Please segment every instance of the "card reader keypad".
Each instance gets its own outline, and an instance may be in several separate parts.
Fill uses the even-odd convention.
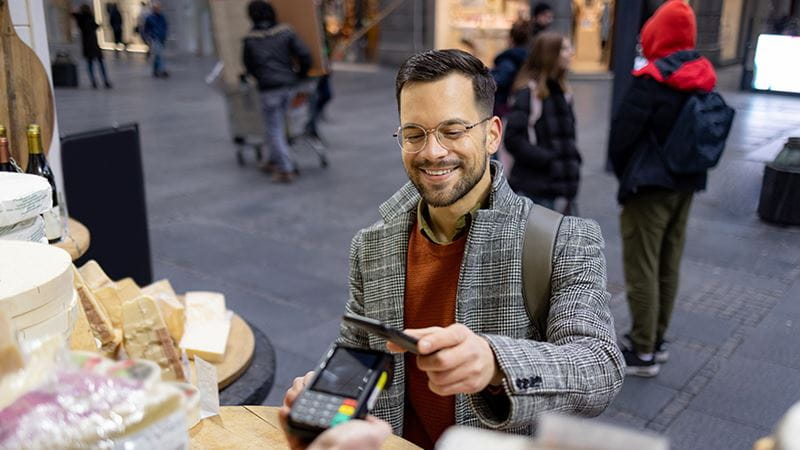
[[[355,399],[339,397],[322,393],[307,390],[302,393],[295,404],[292,409],[292,415],[293,419],[307,424],[326,428],[336,426],[349,420],[355,415],[357,403]]]

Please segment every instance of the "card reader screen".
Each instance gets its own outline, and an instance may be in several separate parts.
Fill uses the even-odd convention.
[[[320,391],[339,396],[357,398],[364,388],[364,378],[377,362],[378,356],[370,353],[362,353],[357,350],[338,347],[312,387],[312,390]]]

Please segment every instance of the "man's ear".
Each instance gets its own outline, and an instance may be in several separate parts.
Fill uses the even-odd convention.
[[[502,142],[503,126],[501,119],[494,115],[489,121],[487,126],[486,143],[487,152],[491,155],[496,153],[499,149]]]

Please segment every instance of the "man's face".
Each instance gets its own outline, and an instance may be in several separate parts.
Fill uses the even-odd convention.
[[[449,143],[449,149],[441,145],[434,133],[430,133],[423,148],[417,153],[402,152],[403,163],[409,177],[427,204],[434,207],[450,207],[472,190],[484,176],[489,178],[488,156],[497,151],[502,130],[499,119],[493,118],[467,131],[462,137]],[[471,79],[460,74],[451,74],[437,81],[408,83],[402,90],[400,95],[401,105],[400,118],[402,127],[416,125],[428,130],[436,127],[443,122],[457,121],[470,125],[487,118],[477,108]]]
[[[543,28],[549,27],[554,21],[554,16],[553,12],[548,10],[541,13],[535,16],[535,20],[538,25]]]

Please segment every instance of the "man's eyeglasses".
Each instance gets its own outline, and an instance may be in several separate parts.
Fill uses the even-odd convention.
[[[427,129],[417,125],[408,125],[399,127],[393,135],[397,140],[398,144],[403,151],[409,153],[417,153],[424,149],[427,143],[427,139],[429,134],[433,133],[439,145],[449,150],[456,150],[459,146],[459,141],[466,136],[469,131],[478,125],[491,119],[493,117],[488,117],[480,121],[472,124],[468,124],[458,120],[449,120],[438,124],[435,128]]]

